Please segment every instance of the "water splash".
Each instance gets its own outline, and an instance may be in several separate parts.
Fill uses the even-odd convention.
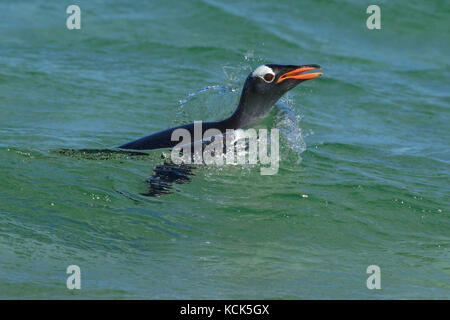
[[[201,119],[203,121],[215,121],[224,119],[232,114],[237,106],[243,81],[255,66],[263,63],[261,58],[255,58],[253,52],[250,51],[245,54],[243,62],[237,65],[230,66],[225,64],[222,68],[225,78],[225,83],[218,85],[213,85],[202,88],[188,94],[187,97],[179,101],[178,111],[176,113],[170,124],[172,127],[178,125],[187,124]]]
[[[307,148],[306,144],[304,140],[304,136],[307,136],[300,127],[300,123],[303,117],[301,114],[296,113],[295,108],[294,110],[295,100],[288,94],[278,101],[276,105],[279,111],[275,116],[274,127],[279,129],[289,148],[299,155],[298,162],[302,161],[301,160],[301,155]],[[312,135],[312,132],[308,133]]]

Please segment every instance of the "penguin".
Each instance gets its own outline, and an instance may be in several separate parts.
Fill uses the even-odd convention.
[[[253,72],[249,74],[243,86],[239,103],[234,113],[225,120],[213,122],[202,122],[202,136],[205,131],[209,129],[217,129],[224,133],[229,129],[242,129],[250,127],[268,114],[276,102],[287,92],[295,87],[303,81],[319,77],[323,74],[319,72],[309,73],[304,72],[322,68],[318,64],[300,65],[290,65],[268,64],[257,67]],[[149,150],[175,147],[179,141],[171,141],[172,133],[177,129],[187,129],[193,137],[194,133],[194,123],[179,126],[154,133],[142,138],[123,144],[117,148],[121,149],[144,150]]]

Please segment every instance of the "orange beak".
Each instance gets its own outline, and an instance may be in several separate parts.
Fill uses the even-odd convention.
[[[305,66],[306,67],[301,67],[292,71],[288,72],[284,74],[278,79],[277,83],[279,83],[287,79],[292,79],[307,80],[311,79],[316,78],[323,75],[324,74],[319,72],[315,73],[311,73],[301,74],[301,73],[312,70],[318,69],[321,67],[317,67]]]

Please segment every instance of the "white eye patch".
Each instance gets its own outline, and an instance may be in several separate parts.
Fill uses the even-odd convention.
[[[262,78],[265,82],[270,83],[274,80],[275,76],[275,74],[273,70],[269,67],[265,65],[261,65],[253,71],[252,76],[254,77],[258,77]]]

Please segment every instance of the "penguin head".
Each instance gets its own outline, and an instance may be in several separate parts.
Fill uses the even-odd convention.
[[[322,75],[322,73],[304,73],[304,72],[320,68],[320,65],[302,65],[298,66],[292,65],[284,65],[269,64],[262,65],[255,69],[247,78],[243,87],[238,108],[230,119],[235,120],[239,125],[243,126],[253,122],[257,119],[265,115],[280,98],[288,91],[292,89],[305,80],[316,78]]]
[[[282,95],[304,81],[318,77],[323,74],[319,72],[315,73],[304,73],[304,72],[321,68],[320,66],[315,64],[298,66],[294,65],[283,65],[270,64],[266,65],[262,65],[255,69],[247,78],[245,86],[255,93],[265,96],[279,99]]]

